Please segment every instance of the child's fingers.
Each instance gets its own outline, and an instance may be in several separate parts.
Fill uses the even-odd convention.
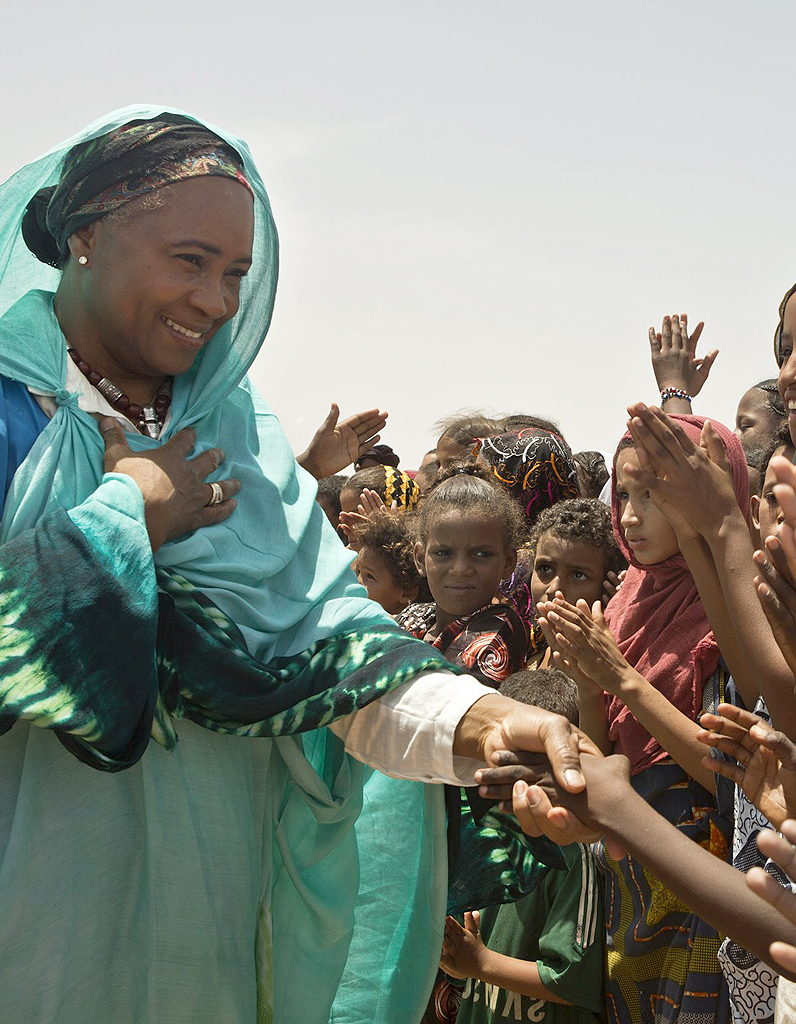
[[[788,819],[779,827],[786,839],[779,835],[771,829],[762,829],[757,836],[757,846],[763,856],[769,858],[779,865],[791,880],[796,880],[796,850],[788,837],[793,834],[793,819]],[[794,923],[796,923],[796,912],[794,912]],[[771,878],[764,871],[765,878]],[[794,904],[796,907],[796,897],[794,897]],[[781,885],[776,887],[781,890]],[[758,880],[762,886],[762,880]]]
[[[706,755],[701,761],[702,765],[709,771],[727,778],[739,786],[742,786],[745,774],[745,769],[739,765]]]
[[[464,915],[464,922],[465,930],[474,935],[478,935],[478,925],[473,912],[466,911]]]
[[[760,717],[744,709],[732,704],[722,702],[717,706],[715,715],[707,713],[701,716],[701,721],[709,721],[713,723],[707,727],[718,732],[727,731],[734,736],[735,731],[726,727],[728,722],[742,730],[748,730],[752,726],[762,721]]]
[[[769,951],[771,957],[780,967],[785,975],[787,975],[791,981],[796,980],[796,947],[787,943],[779,941],[776,941],[770,944]]]
[[[790,921],[796,925],[796,899],[789,889],[784,887],[760,867],[753,867],[746,874],[746,882],[748,887]],[[764,834],[770,830],[764,829],[760,834]]]
[[[796,770],[796,745],[783,733],[772,728],[761,722],[750,729],[750,736],[762,746],[772,751],[785,767]]]

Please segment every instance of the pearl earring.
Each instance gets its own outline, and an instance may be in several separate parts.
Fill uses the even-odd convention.
[[[88,264],[88,257],[84,255],[81,255],[78,259],[78,263],[82,266],[84,266]]]

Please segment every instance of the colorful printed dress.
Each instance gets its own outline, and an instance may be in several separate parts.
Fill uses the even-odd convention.
[[[435,603],[412,604],[396,617],[397,624],[416,638],[425,640],[445,656],[447,660],[461,667],[485,684],[495,688],[510,675],[524,668],[527,655],[528,636],[525,624],[512,606],[504,604],[490,604],[451,623],[436,637],[427,637],[435,622]]]
[[[629,855],[617,862],[608,855],[603,842],[596,849],[606,880],[607,965],[606,1000],[609,1024],[726,1024],[730,1019],[727,985],[718,960],[722,937],[696,915],[635,859]],[[721,859],[728,860],[732,822],[718,810],[715,798],[689,776],[671,758],[658,762],[631,777],[633,786],[647,802],[683,833]],[[728,675],[721,665],[704,686],[703,711],[713,710],[723,699]]]

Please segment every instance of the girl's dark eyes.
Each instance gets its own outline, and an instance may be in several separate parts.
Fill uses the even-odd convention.
[[[536,572],[539,576],[552,574],[554,568],[548,563],[537,563],[535,568]]]
[[[777,507],[778,503],[775,495],[772,491],[764,494],[764,498],[770,507]]]
[[[625,491],[617,491],[617,497],[620,502],[626,502],[629,498],[629,494]]]
[[[573,570],[572,575],[573,579],[580,581],[585,580],[588,578],[586,573],[581,570]]]

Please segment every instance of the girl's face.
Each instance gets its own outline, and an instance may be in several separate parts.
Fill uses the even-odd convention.
[[[758,388],[752,387],[742,397],[737,408],[735,428],[734,434],[745,443],[765,448],[781,423],[781,419],[771,407],[767,393]]]
[[[644,565],[652,565],[666,560],[679,552],[679,545],[673,528],[662,512],[653,504],[648,490],[637,483],[625,470],[625,464],[638,469],[639,464],[634,448],[620,450],[616,460],[617,478],[617,489],[620,505],[620,520],[627,544],[637,561]]]
[[[496,595],[500,581],[511,574],[516,564],[516,549],[507,546],[499,518],[488,514],[475,515],[452,510],[431,520],[425,545],[419,542],[415,548],[415,560],[421,574],[427,577],[428,585],[437,608],[437,621],[448,620],[445,624],[489,604]]]
[[[781,361],[778,380],[779,391],[785,406],[792,443],[796,444],[796,354],[794,350],[794,338],[796,338],[796,302],[793,295],[787,302],[784,313],[780,355]]]
[[[531,590],[534,606],[542,601],[552,600],[557,592],[561,591],[568,602],[574,605],[580,599],[586,600],[590,607],[601,598],[605,573],[605,560],[603,550],[581,540],[561,538],[550,529],[539,538],[536,549],[531,584]]]
[[[354,567],[359,581],[367,590],[369,598],[379,604],[391,615],[396,615],[409,605],[416,596],[416,587],[403,587],[394,579],[378,549],[365,545],[358,552]]]
[[[777,533],[779,526],[785,521],[774,492],[774,487],[777,481],[772,471],[768,468],[763,482],[761,496],[753,495],[751,499],[751,515],[753,523],[758,531],[761,545],[765,543],[766,538]],[[792,461],[795,449],[791,446],[783,446],[775,451],[774,455],[781,455]]]

